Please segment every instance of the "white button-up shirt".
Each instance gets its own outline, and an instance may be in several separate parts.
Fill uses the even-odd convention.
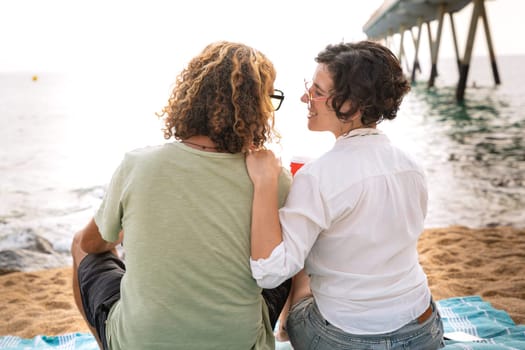
[[[357,129],[337,139],[333,149],[314,161],[305,165],[296,174],[286,203],[279,213],[283,236],[283,242],[277,246],[267,259],[251,260],[252,274],[262,288],[273,288],[295,274],[304,267],[311,280],[311,289],[320,311],[327,321],[349,333],[360,334],[376,334],[394,331],[421,315],[429,307],[430,293],[426,276],[418,261],[417,241],[424,228],[424,220],[427,209],[427,190],[424,172],[412,159],[390,142],[386,135],[375,129]]]

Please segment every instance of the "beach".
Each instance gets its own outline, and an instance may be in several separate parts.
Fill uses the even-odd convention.
[[[439,300],[456,296],[479,295],[498,309],[505,310],[512,318],[516,324],[525,324],[525,230],[509,227],[493,227],[474,229],[461,226],[426,229],[422,235],[418,245],[421,263],[428,277],[434,299]],[[28,338],[38,335],[55,335],[72,332],[89,332],[74,303],[71,287],[72,270],[68,267],[31,272],[17,272],[0,276],[0,293],[2,300],[0,307],[0,335],[15,335]]]
[[[244,42],[265,53],[274,63],[277,73],[274,87],[284,92],[286,99],[275,116],[275,125],[283,141],[274,148],[286,166],[293,156],[316,158],[333,147],[334,139],[330,133],[309,132],[307,105],[301,102],[305,81],[314,77],[317,53],[328,43],[360,40],[363,24],[382,1],[375,0],[361,4],[347,3],[352,11],[332,11],[343,6],[336,2],[297,7],[294,3],[276,2],[259,8],[259,16],[238,16],[238,12],[224,11],[224,2],[207,1],[206,11],[201,11],[202,3],[195,2],[137,3],[104,2],[104,7],[91,3],[87,6],[66,2],[0,2],[0,28],[11,35],[0,36],[4,53],[0,59],[0,259],[17,272],[7,272],[0,262],[0,334],[27,337],[89,331],[73,300],[69,251],[73,234],[86,225],[100,205],[112,175],[128,151],[175,141],[165,140],[158,114],[166,105],[180,70],[213,38]],[[418,73],[393,122],[386,120],[378,125],[395,145],[410,152],[427,174],[428,204],[424,233],[419,241],[420,261],[428,276],[434,300],[478,294],[495,307],[507,311],[516,323],[525,324],[525,85],[525,52],[511,34],[523,24],[516,0],[511,4],[487,2],[500,79],[494,79],[495,61],[483,41],[476,39],[469,65],[465,100],[457,104],[455,88],[458,84],[457,47],[451,42],[448,22],[444,26],[444,37],[437,66],[423,49],[429,47],[424,35]],[[181,16],[173,22],[173,13],[196,13],[210,29],[188,35],[177,35],[193,25],[193,16]],[[465,35],[471,10],[457,12],[458,33]],[[308,18],[327,19],[323,30],[308,30]],[[410,68],[414,46],[407,43],[403,67]],[[427,82],[432,69],[439,71],[432,88]],[[19,255],[20,260],[11,259],[14,253],[28,250],[34,255]],[[254,11],[247,2],[237,10]],[[271,16],[273,33],[264,24]],[[397,52],[398,37],[390,43]],[[326,8],[331,16],[320,16]]]
[[[456,60],[442,60],[436,89],[428,89],[424,81],[413,85],[394,123],[383,123],[379,126],[394,143],[407,150],[420,160],[428,178],[429,204],[424,233],[419,242],[420,260],[428,276],[434,299],[439,300],[456,296],[479,295],[499,309],[505,310],[519,324],[525,324],[525,156],[523,104],[525,100],[523,55],[500,57],[503,85],[494,88],[484,57],[473,61],[471,75],[477,79],[477,88],[468,90],[466,104],[455,104]],[[99,206],[113,172],[127,151],[164,142],[155,113],[164,105],[168,90],[164,83],[126,84],[116,77],[98,74],[87,80],[75,75],[40,72],[38,82],[32,81],[32,72],[0,73],[0,106],[2,110],[0,121],[0,226],[0,251],[26,249],[26,237],[41,237],[49,242],[47,251],[67,256],[73,234],[85,225]],[[26,337],[88,331],[73,301],[71,287],[71,268],[61,265],[40,271],[0,275],[0,335],[15,335]],[[285,78],[278,87],[287,93],[287,100],[275,118],[284,139],[279,148],[285,165],[292,156],[316,157],[332,147],[333,139],[306,130],[305,106],[298,101],[303,87],[296,84],[297,79]],[[83,100],[87,92],[94,102],[86,105]],[[122,115],[126,116],[125,133],[122,129]],[[122,105],[123,100],[137,102]]]

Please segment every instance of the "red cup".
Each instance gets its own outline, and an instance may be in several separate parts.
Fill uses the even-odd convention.
[[[290,163],[290,170],[293,176],[305,163],[306,163],[310,160],[309,158],[305,157],[293,156]]]

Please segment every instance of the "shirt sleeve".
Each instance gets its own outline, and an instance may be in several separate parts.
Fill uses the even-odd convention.
[[[119,234],[122,229],[123,203],[125,176],[127,172],[125,169],[126,157],[121,163],[114,173],[109,184],[102,202],[94,217],[96,223],[98,227],[103,239],[109,242],[113,242],[119,239]]]
[[[250,259],[252,274],[260,287],[267,288],[274,288],[300,271],[317,238],[322,231],[329,226],[329,213],[320,191],[317,179],[309,173],[297,173],[293,181],[289,195],[283,208],[279,210],[280,221],[282,229],[283,240],[272,252],[268,258],[255,260]]]

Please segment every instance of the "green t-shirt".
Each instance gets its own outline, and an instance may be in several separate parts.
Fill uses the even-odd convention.
[[[95,220],[104,239],[108,241],[116,241],[119,233],[123,228],[126,271],[121,283],[121,298],[112,308],[108,318],[106,332],[111,349],[139,350],[184,349],[273,349],[275,340],[269,323],[268,310],[250,270],[250,230],[253,187],[246,169],[244,155],[207,152],[193,149],[179,143],[171,143],[160,146],[145,148],[128,153],[114,174]],[[290,173],[285,170],[281,175],[279,188],[280,206],[284,203],[291,181]]]

